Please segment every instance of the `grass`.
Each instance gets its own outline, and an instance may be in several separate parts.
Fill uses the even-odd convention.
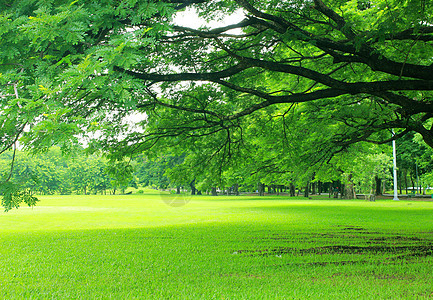
[[[431,273],[433,245],[433,202],[380,200],[376,202],[357,200],[311,199],[276,197],[221,197],[197,196],[181,207],[168,206],[170,196],[155,192],[142,195],[108,196],[44,196],[37,207],[20,209],[0,214],[0,299],[433,299],[433,277]]]

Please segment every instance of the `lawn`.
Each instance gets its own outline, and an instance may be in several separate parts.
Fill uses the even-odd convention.
[[[186,205],[178,207],[169,205],[171,196],[154,192],[141,195],[109,196],[40,196],[41,202],[34,209],[25,207],[5,213],[0,213],[0,299],[433,299],[433,202],[380,200],[375,202],[359,200],[311,199],[279,197],[225,197],[195,196]]]

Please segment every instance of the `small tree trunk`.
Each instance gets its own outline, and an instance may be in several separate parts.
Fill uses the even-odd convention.
[[[402,193],[402,179],[401,181],[402,172],[400,171],[398,171],[398,175],[397,179],[398,177],[398,181],[399,191],[401,195]]]
[[[176,194],[180,194],[181,193],[180,189],[180,186],[177,186],[176,189]]]
[[[375,177],[375,195],[382,195],[382,179],[376,176]]]
[[[191,195],[196,195],[195,179],[192,181],[191,181],[190,185],[191,191]]]

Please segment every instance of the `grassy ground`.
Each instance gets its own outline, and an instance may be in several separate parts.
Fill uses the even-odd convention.
[[[37,207],[20,209],[0,214],[0,299],[297,299],[433,299],[433,202],[380,200],[376,202],[367,202],[362,200],[292,199],[285,197],[193,197],[185,206],[175,207],[170,195],[152,194],[116,196],[44,196]]]

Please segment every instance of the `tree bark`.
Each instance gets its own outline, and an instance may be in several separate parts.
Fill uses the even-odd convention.
[[[191,195],[196,195],[196,190],[197,192],[195,185],[195,179],[191,181],[190,185],[191,191]]]
[[[412,175],[411,173],[410,177],[412,185],[412,191],[415,192],[415,187],[414,180]]]
[[[218,195],[217,192],[216,187],[212,187],[211,190],[211,195],[213,196],[217,196]]]
[[[290,189],[289,187],[290,191],[290,196],[293,197],[294,197],[296,192],[295,187],[293,183],[290,183]]]
[[[354,187],[353,178],[352,174],[349,174],[347,179],[347,183],[344,184],[343,183],[341,188],[342,196],[341,198],[348,199],[356,199],[356,193]]]
[[[236,196],[239,196],[239,184],[235,184],[234,187],[234,192]]]
[[[310,182],[307,182],[304,193],[304,197],[309,197],[309,194]]]
[[[382,195],[382,179],[377,177],[376,175],[375,177],[375,195]]]
[[[265,190],[264,184],[263,184],[259,182],[258,185],[258,192],[259,196],[264,196],[264,188]]]

